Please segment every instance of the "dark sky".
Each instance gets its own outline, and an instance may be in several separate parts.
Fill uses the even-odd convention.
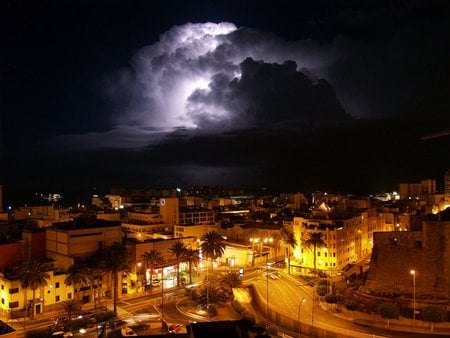
[[[448,1],[230,1],[220,3],[214,1],[128,1],[1,1],[1,162],[0,183],[8,189],[28,189],[69,194],[74,190],[89,191],[117,186],[145,188],[213,184],[254,188],[265,186],[280,190],[299,191],[328,190],[355,193],[377,192],[395,189],[399,182],[433,178],[441,185],[443,174],[450,165],[450,139],[449,135],[421,140],[424,135],[450,130],[450,6]]]

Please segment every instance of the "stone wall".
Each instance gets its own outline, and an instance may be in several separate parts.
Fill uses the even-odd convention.
[[[450,279],[450,261],[449,257],[450,247],[450,222],[424,222],[422,231],[374,233],[374,247],[366,284],[364,288],[366,292],[378,294],[407,295],[413,295],[414,279],[411,270],[415,270],[415,284],[416,298],[439,299],[449,299]]]

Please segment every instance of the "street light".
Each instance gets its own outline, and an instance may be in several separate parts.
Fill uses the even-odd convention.
[[[301,331],[300,320],[300,316],[301,308],[302,304],[307,300],[304,298],[303,297],[298,306],[298,314],[297,318],[298,326],[298,334],[300,338]]]
[[[416,289],[415,291],[416,285],[415,281],[416,271],[414,270],[410,270],[410,273],[413,277],[413,327],[415,328],[416,310]]]
[[[269,320],[268,316],[268,312],[269,294],[269,284],[268,261],[268,257],[269,253],[266,253],[266,288],[266,318],[267,322]]]

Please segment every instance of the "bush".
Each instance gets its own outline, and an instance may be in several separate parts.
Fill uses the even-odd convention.
[[[352,300],[348,301],[344,304],[344,305],[347,310],[352,311],[356,311],[358,307],[358,303],[356,301]]]
[[[399,309],[397,305],[393,303],[386,302],[384,303],[379,304],[378,308],[378,312],[383,318],[390,319],[398,318],[399,316]]]
[[[317,291],[316,291],[319,296],[324,296],[328,293],[328,289],[326,285],[321,285],[317,287]]]
[[[213,304],[210,304],[208,309],[207,310],[210,317],[214,317],[218,315],[218,313],[217,306]]]
[[[441,307],[437,306],[433,306],[431,305],[425,307],[421,309],[421,315],[423,319],[424,320],[429,322],[436,323],[443,322],[447,320],[447,314],[446,310]]]
[[[336,295],[332,294],[327,294],[324,299],[327,303],[332,304],[336,304],[338,301],[338,297]]]

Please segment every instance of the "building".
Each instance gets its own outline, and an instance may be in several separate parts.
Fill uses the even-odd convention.
[[[188,225],[201,225],[214,224],[215,219],[214,218],[214,212],[208,209],[197,207],[182,207],[179,211],[179,220],[178,224],[181,226]]]
[[[182,238],[191,237],[199,239],[203,236],[202,235],[210,231],[220,231],[220,228],[218,224],[213,223],[213,224],[190,225],[175,225],[174,228],[174,237],[177,238]]]
[[[166,225],[172,230],[175,225],[179,224],[179,198],[175,198],[171,197],[173,198],[161,198],[159,202],[160,206],[160,213]]]
[[[3,315],[8,318],[15,318],[21,315],[15,315],[15,311],[19,313],[25,309],[29,312],[32,304],[33,294],[32,289],[23,289],[17,275],[12,274],[0,274],[0,310]],[[67,275],[62,271],[52,269],[48,271],[49,277],[47,285],[37,289],[35,293],[36,297],[34,301],[35,314],[39,314],[47,311],[56,310],[57,306],[62,302],[74,298],[74,291],[72,285],[65,285],[64,281]]]
[[[171,254],[170,249],[176,242],[182,241],[186,247],[191,247],[196,245],[195,238],[175,239],[164,239],[160,238],[141,241],[132,238],[126,240],[126,246],[132,262],[131,273],[122,275],[122,294],[131,294],[143,292],[146,286],[150,284],[150,268],[144,258],[144,254],[152,250],[156,250],[160,252],[165,261],[161,266],[153,267],[152,275],[160,280],[172,281],[176,285],[176,258]],[[187,264],[182,263],[179,270],[183,271],[187,269]]]
[[[393,231],[393,226],[392,215],[387,215],[383,213],[378,214],[375,210],[371,209],[361,212],[348,212],[342,213],[324,212],[318,212],[300,217],[294,217],[294,223],[293,228],[295,236],[299,244],[294,250],[293,254],[295,259],[290,265],[303,273],[307,273],[315,268],[323,271],[328,274],[335,275],[340,271],[348,264],[360,261],[369,257],[372,251],[373,241],[373,233],[383,231]],[[316,256],[315,258],[316,266],[314,266],[314,252],[313,248],[308,248],[305,244],[309,237],[309,233],[322,233],[322,239],[326,245],[325,247],[316,247]]]
[[[415,270],[415,289],[417,302],[421,303],[430,302],[448,304],[450,297],[450,222],[448,217],[441,221],[437,215],[428,220],[423,222],[422,231],[394,232],[374,233],[374,247],[366,284],[362,292],[377,295],[389,294],[398,297],[405,295],[411,300],[413,291],[413,277],[410,270]]]
[[[450,169],[448,169],[445,174],[444,177],[444,192],[447,197],[450,197]]]
[[[436,194],[436,181],[432,179],[426,179],[418,183],[399,183],[399,191],[400,199],[404,200],[411,199],[421,199],[423,196]]]
[[[121,242],[122,234],[121,223],[112,221],[96,220],[87,221],[80,219],[70,222],[57,223],[46,229],[46,256],[55,261],[55,266],[62,269],[66,269],[75,263],[75,261],[87,259],[96,253],[100,249],[108,246],[116,242]]]
[[[127,238],[135,238],[139,240],[144,240],[153,238],[154,234],[160,232],[165,232],[169,230],[169,228],[163,219],[161,215],[157,213],[145,212],[128,212],[126,219],[121,222],[122,229],[125,234]]]

